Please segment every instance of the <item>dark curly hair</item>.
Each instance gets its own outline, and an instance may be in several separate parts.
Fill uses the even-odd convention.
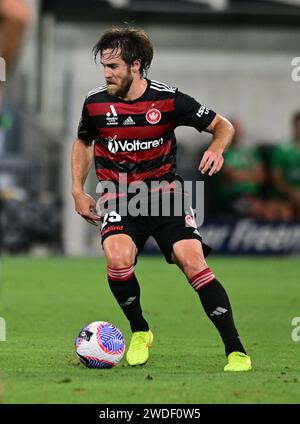
[[[93,48],[94,61],[96,62],[98,54],[102,55],[102,52],[107,49],[112,49],[113,51],[120,50],[121,57],[128,66],[132,65],[135,60],[139,60],[141,65],[140,70],[141,76],[146,75],[152,61],[153,55],[153,46],[147,33],[142,29],[129,27],[121,28],[114,27],[105,32],[98,41]]]

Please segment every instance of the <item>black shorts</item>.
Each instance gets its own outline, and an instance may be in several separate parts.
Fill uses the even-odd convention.
[[[203,252],[205,257],[210,253],[211,248],[203,242],[193,216],[193,212],[188,200],[185,199],[182,203],[182,209],[178,217],[178,209],[175,215],[173,207],[176,196],[184,196],[184,194],[170,195],[170,213],[167,217],[162,211],[161,205],[158,212],[158,216],[149,215],[145,216],[132,216],[127,212],[122,214],[120,204],[114,204],[112,208],[107,208],[107,212],[102,216],[101,220],[102,224],[101,229],[102,244],[107,237],[117,234],[125,234],[131,237],[137,248],[139,254],[142,250],[145,243],[150,236],[154,238],[165,257],[168,263],[173,263],[172,259],[173,245],[180,240],[189,239],[196,239],[202,244]],[[161,194],[159,200],[163,198],[164,194]]]

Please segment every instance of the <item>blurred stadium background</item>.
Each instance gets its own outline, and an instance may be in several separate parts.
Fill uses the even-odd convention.
[[[300,226],[295,215],[280,213],[280,201],[271,206],[272,212],[263,216],[252,208],[253,202],[259,198],[264,210],[270,210],[263,202],[273,199],[270,157],[273,146],[286,142],[292,135],[291,117],[300,107],[300,83],[292,80],[292,59],[300,55],[300,1],[192,0],[75,0],[71,3],[54,0],[30,0],[29,4],[34,12],[27,29],[25,40],[15,71],[5,84],[5,93],[1,111],[0,148],[1,231],[1,252],[38,254],[61,253],[69,255],[98,255],[101,248],[98,233],[73,212],[73,202],[70,192],[70,149],[75,136],[83,100],[89,90],[100,85],[102,81],[101,68],[92,62],[91,48],[102,32],[112,25],[120,25],[124,22],[145,28],[150,34],[155,47],[155,54],[149,77],[177,86],[211,108],[234,120],[239,130],[241,152],[236,165],[234,157],[231,166],[251,171],[245,186],[234,199],[229,194],[221,198],[216,196],[222,186],[234,181],[232,174],[217,176],[205,181],[205,221],[203,233],[216,252],[239,253],[300,253]],[[201,179],[197,167],[202,152],[209,141],[208,135],[189,128],[179,128],[177,132],[178,144],[178,171],[187,180]],[[87,186],[90,193],[95,194],[96,180],[92,175]],[[251,173],[256,164],[263,168],[263,174]],[[151,242],[147,246],[148,250],[155,249]],[[247,238],[250,233],[261,236]],[[296,177],[300,182],[300,168]],[[255,149],[255,160],[250,157]],[[241,156],[246,155],[244,165]]]

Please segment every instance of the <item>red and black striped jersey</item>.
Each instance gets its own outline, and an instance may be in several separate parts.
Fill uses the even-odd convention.
[[[88,143],[94,142],[94,150],[96,173],[100,181],[108,180],[119,181],[120,174],[127,173],[127,182],[140,181],[161,180],[167,174],[175,175],[176,165],[176,140],[174,132],[175,128],[182,125],[195,127],[198,131],[205,130],[212,121],[216,114],[198,102],[193,98],[163,83],[147,79],[147,88],[141,97],[132,101],[126,101],[110,95],[104,87],[100,87],[89,92],[84,103],[78,130],[78,138]]]

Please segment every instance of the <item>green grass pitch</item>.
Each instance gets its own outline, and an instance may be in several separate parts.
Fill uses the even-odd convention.
[[[0,376],[5,386],[4,403],[133,403],[300,403],[300,363],[299,358],[300,342],[293,342],[291,337],[293,317],[300,316],[300,293],[299,260],[279,258],[210,258],[209,264],[228,291],[240,336],[252,358],[253,371],[249,373],[224,373],[225,357],[221,340],[215,329],[204,313],[199,299],[176,266],[167,265],[162,257],[140,257],[136,270],[142,290],[142,302],[145,316],[149,322],[155,338],[149,362],[145,366],[130,368],[123,359],[119,365],[111,370],[87,369],[76,360],[74,345],[75,337],[84,325],[95,320],[110,321],[121,329],[129,345],[130,335],[129,326],[110,292],[106,279],[106,267],[103,259],[85,258],[76,259],[60,258],[35,259],[22,257],[16,258],[4,257],[2,261],[2,303],[0,315],[5,318],[7,327],[7,341],[0,343]]]

